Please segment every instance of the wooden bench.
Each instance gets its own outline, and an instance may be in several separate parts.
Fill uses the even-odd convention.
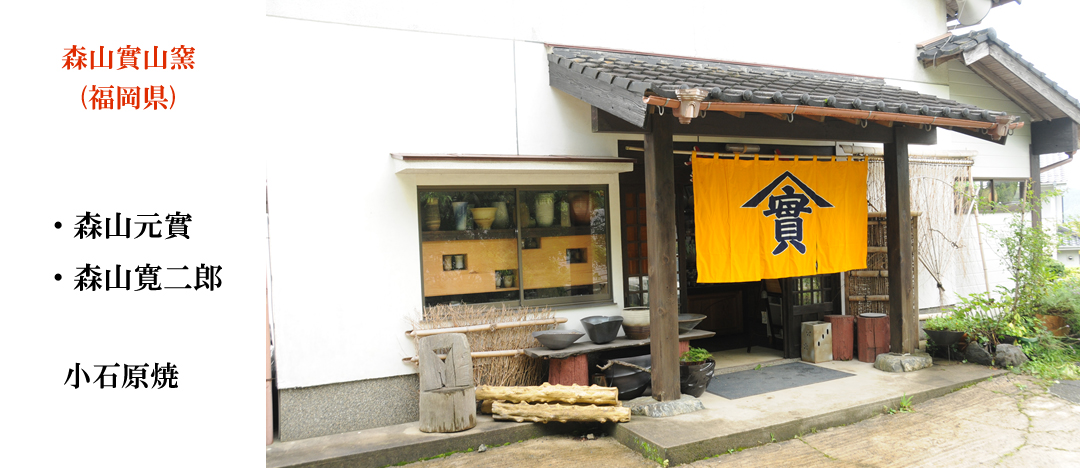
[[[650,345],[651,339],[634,340],[620,337],[611,342],[602,344],[596,344],[590,341],[579,342],[561,350],[552,350],[544,347],[524,349],[526,355],[533,358],[541,358],[550,360],[548,381],[553,385],[589,385],[589,374],[587,359],[589,353],[625,348]],[[689,349],[689,341],[707,338],[714,336],[716,332],[701,330],[692,330],[679,335],[679,349],[681,354]]]

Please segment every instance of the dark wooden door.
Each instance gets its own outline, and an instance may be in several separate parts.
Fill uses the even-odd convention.
[[[783,286],[784,330],[784,352],[785,358],[792,358],[801,356],[800,340],[802,323],[810,321],[823,321],[825,315],[839,313],[839,286],[840,278],[839,274],[827,274],[783,279],[781,282]]]

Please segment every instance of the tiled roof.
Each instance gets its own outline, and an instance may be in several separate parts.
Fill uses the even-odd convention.
[[[973,49],[981,43],[991,43],[997,45],[1009,55],[1014,58],[1067,100],[1074,105],[1080,107],[1080,102],[1054,81],[1049,79],[1046,74],[1035,68],[1034,64],[1026,60],[1006,43],[997,37],[996,31],[992,28],[980,30],[974,30],[963,34],[949,36],[920,48],[918,58],[923,61],[940,62],[950,58],[954,58],[966,51]]]
[[[848,75],[696,59],[689,59],[575,48],[555,47],[549,56],[550,66],[560,65],[587,78],[642,96],[654,94],[676,100],[675,90],[682,88],[702,88],[710,91],[706,101],[734,103],[782,104],[942,117],[995,123],[997,117],[1005,114],[888,85],[882,79]]]
[[[1068,230],[1067,228],[1059,226],[1058,231],[1060,241],[1058,245],[1058,250],[1077,250],[1080,246],[1080,237]]]

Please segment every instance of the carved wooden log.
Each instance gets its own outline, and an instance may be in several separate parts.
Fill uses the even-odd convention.
[[[602,387],[595,385],[586,387],[577,385],[566,386],[545,384],[538,386],[523,386],[519,387],[499,386],[481,386],[476,389],[476,398],[480,400],[500,400],[510,402],[527,402],[544,403],[549,402],[575,404],[618,405],[618,389],[614,387]]]
[[[854,339],[854,316],[850,315],[826,315],[824,319],[832,324],[832,332],[833,360],[852,360],[854,349],[855,344]]]
[[[470,429],[476,425],[475,387],[472,378],[472,365],[468,342],[464,334],[454,333],[424,337],[419,340],[419,360],[420,394],[419,403],[420,431],[425,432],[456,432]],[[439,354],[446,354],[445,362],[439,358]]]
[[[494,420],[512,420],[518,422],[528,421],[546,423],[550,421],[565,422],[628,422],[630,418],[630,408],[618,406],[598,406],[594,405],[584,406],[552,404],[529,404],[524,402],[515,404],[500,402],[496,401],[492,406]]]
[[[862,362],[874,363],[878,354],[887,353],[890,351],[890,324],[888,316],[878,317],[869,317],[859,316],[857,324],[858,359]]]

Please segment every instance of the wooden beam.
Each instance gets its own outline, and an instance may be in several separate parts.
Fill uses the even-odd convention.
[[[804,114],[800,114],[802,117],[819,122],[825,122],[826,116],[812,115]]]
[[[645,152],[646,214],[649,220],[647,225],[650,291],[650,349],[652,357],[652,397],[659,401],[672,401],[681,398],[680,387],[678,324],[678,303],[676,279],[677,271],[675,259],[677,251],[676,243],[675,194],[672,128],[674,124],[672,113],[662,116],[655,114],[649,115],[650,130],[645,136]]]
[[[743,112],[723,111],[727,114],[735,117],[741,119],[745,117],[745,112],[744,112]]]
[[[1003,136],[996,140],[995,140],[988,134],[982,133],[981,129],[971,129],[960,127],[951,127],[949,129],[955,132],[963,134],[979,139],[1004,146],[1008,138],[1007,136]]]
[[[1038,154],[1049,154],[1063,152],[1071,153],[1080,149],[1080,126],[1070,119],[1056,119],[1037,122],[1033,122],[1031,126],[1031,152]]]
[[[979,44],[974,48],[962,53],[964,64],[968,66],[989,55],[989,44],[985,42]]]
[[[647,106],[641,101],[641,95],[606,83],[600,80],[587,78],[579,71],[575,71],[560,64],[556,64],[549,59],[549,82],[551,86],[585,102],[602,109],[640,128],[644,125],[646,110]]]
[[[1041,199],[1042,192],[1041,187],[1041,159],[1039,154],[1034,151],[1034,145],[1029,145],[1029,172],[1030,176],[1028,180],[1029,187],[1035,201]],[[1042,203],[1032,203],[1032,211],[1031,216],[1032,227],[1037,229],[1041,227],[1041,213]]]
[[[874,120],[873,123],[887,127],[891,128],[895,125],[893,121],[886,121]]]
[[[887,295],[866,295],[860,296],[856,295],[848,296],[848,300],[854,302],[886,302],[890,301],[889,296]]]
[[[797,119],[791,123],[774,119],[757,113],[746,113],[744,118],[737,118],[722,112],[708,112],[706,117],[693,119],[690,124],[676,124],[673,130],[673,135],[684,136],[713,136],[755,138],[771,138],[793,140],[835,141],[884,143],[893,141],[894,130],[876,125],[869,125],[865,128],[836,119],[829,118],[824,122],[818,122],[806,119]],[[645,130],[634,126],[602,109],[596,109],[593,127],[595,133],[645,134]],[[937,134],[936,129],[929,132],[909,128],[912,132],[910,144],[932,145],[937,143]]]
[[[1060,93],[1055,90],[1041,78],[1036,75],[1029,69],[998,46],[990,46],[990,57],[997,61],[1018,78],[1033,89],[1052,104],[1075,121],[1080,121],[1080,108],[1071,103]]]
[[[913,274],[913,261],[910,200],[908,142],[909,129],[899,127],[895,129],[894,142],[884,144],[884,162],[887,222],[886,231],[888,254],[890,340],[892,352],[911,353],[918,347],[919,335],[918,313],[912,302]]]

